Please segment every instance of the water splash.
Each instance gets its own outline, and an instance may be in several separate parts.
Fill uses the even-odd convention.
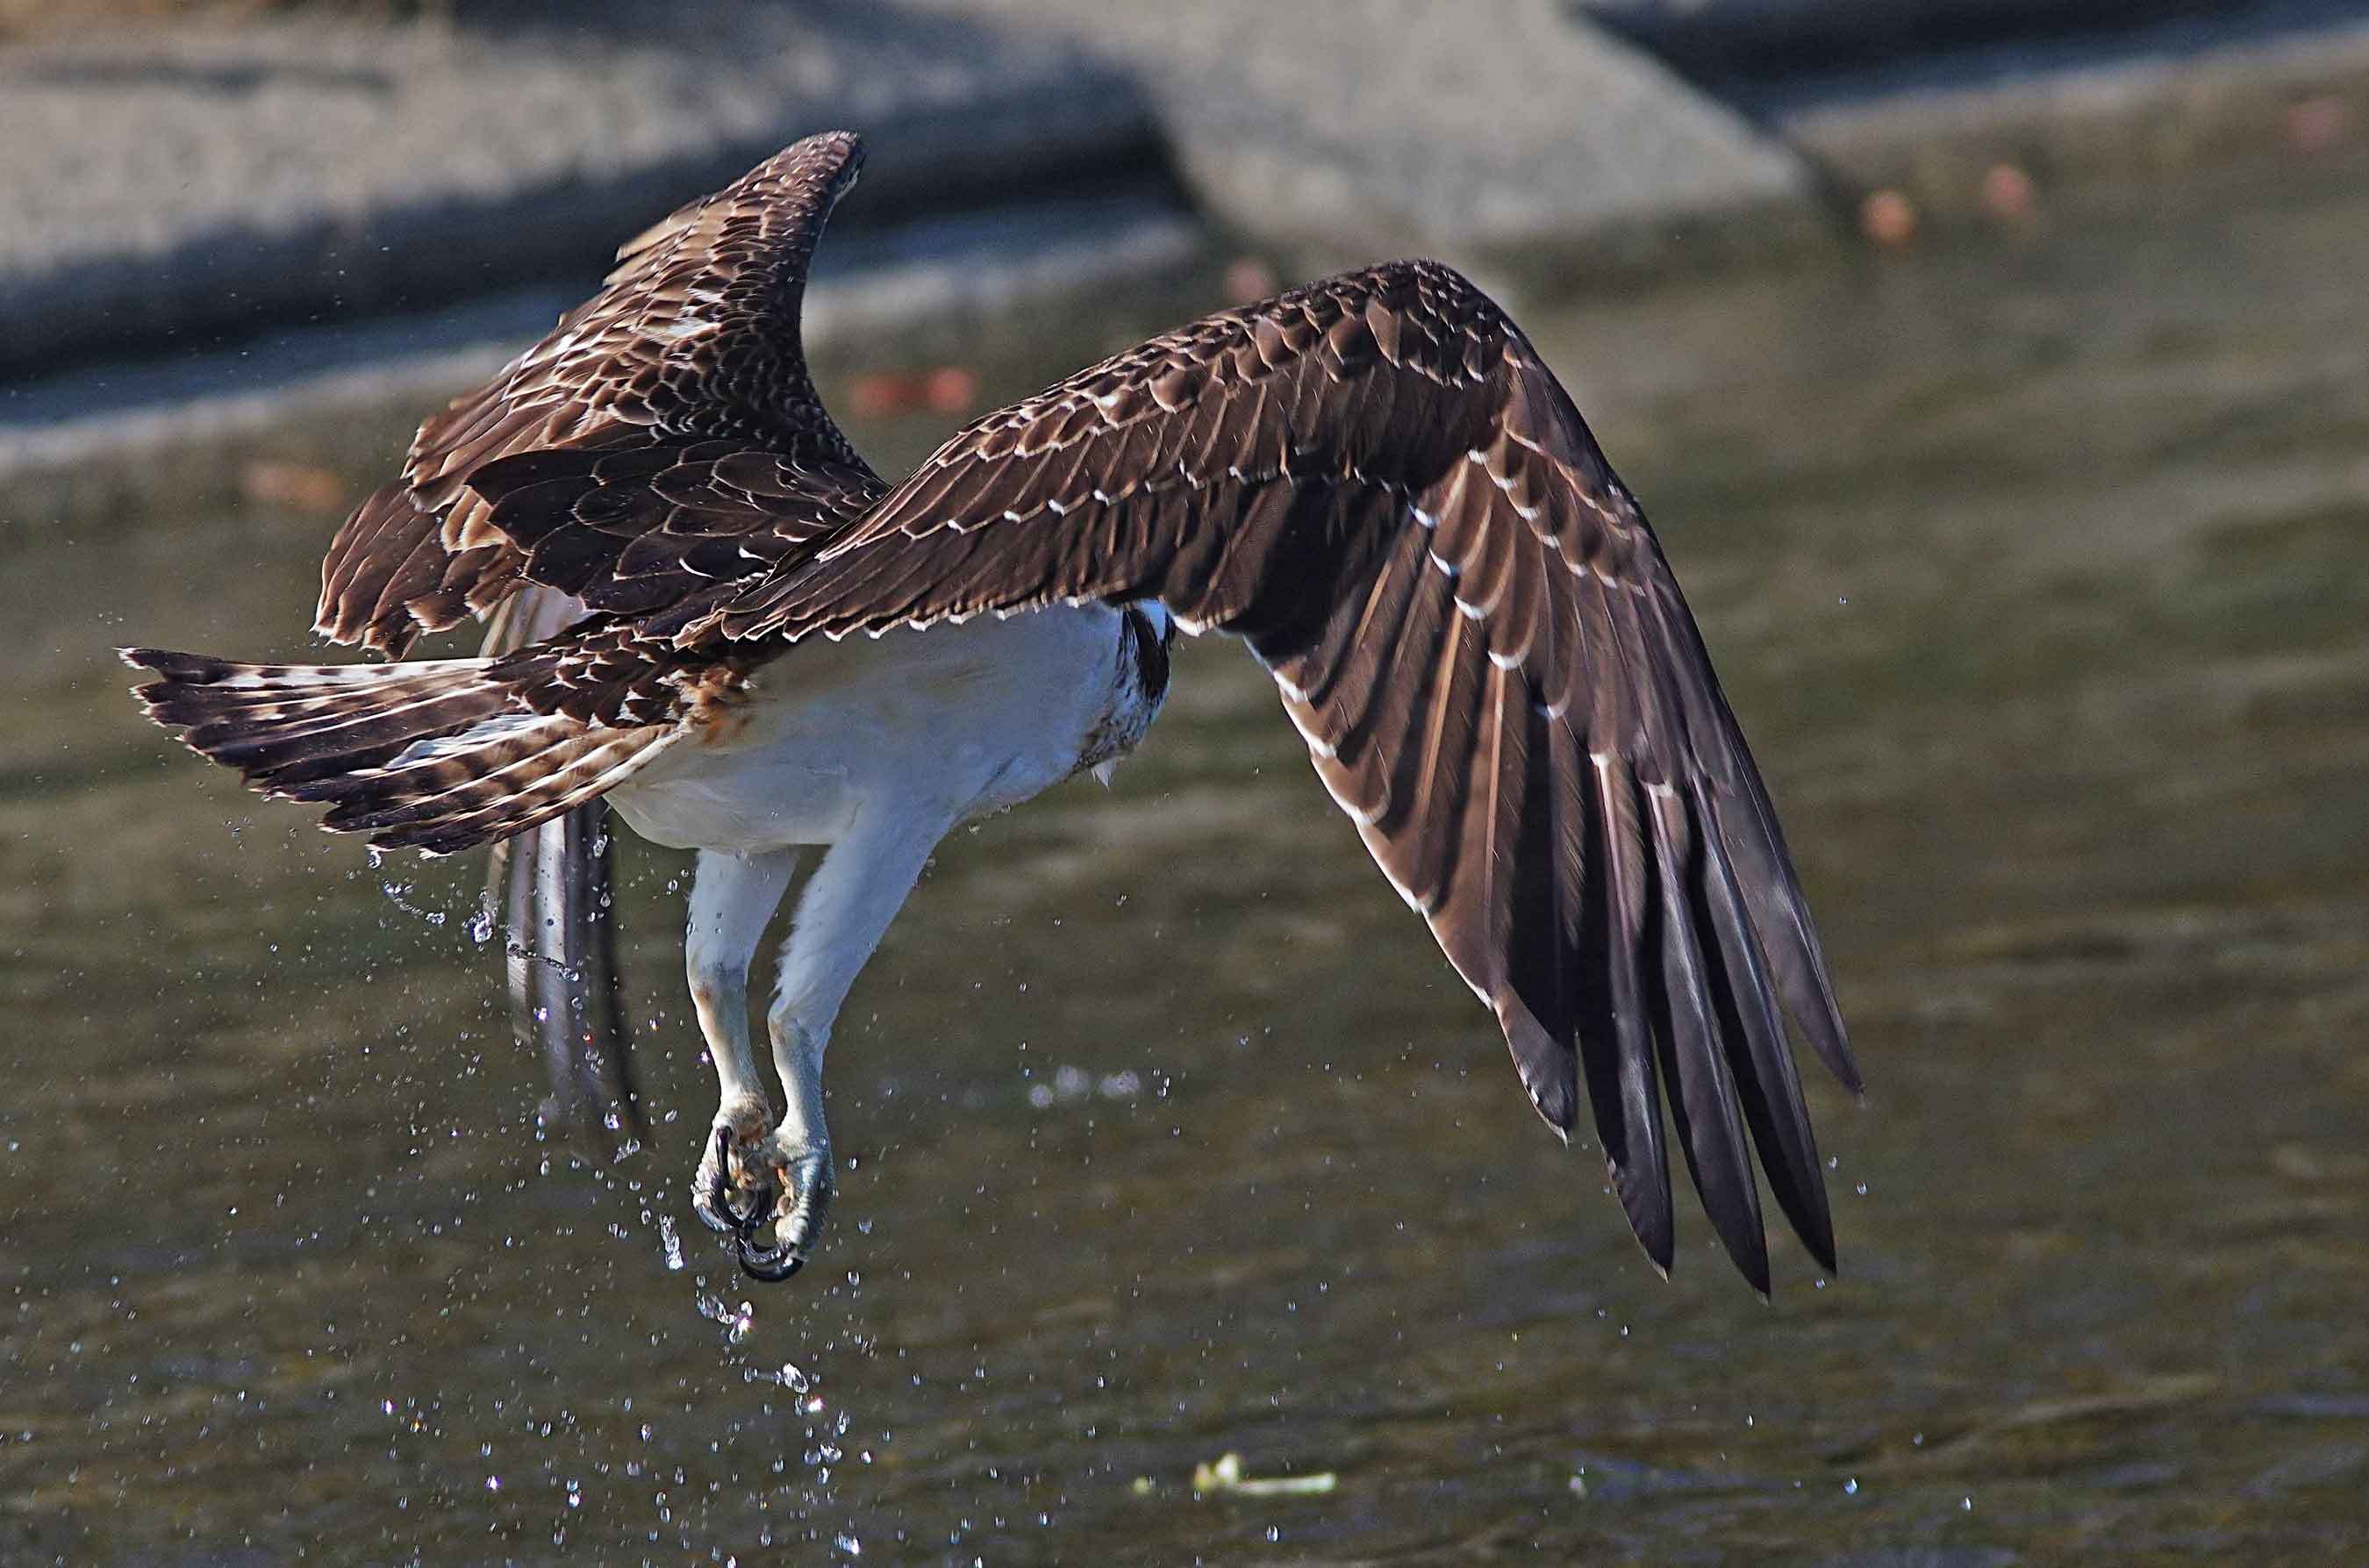
[[[447,922],[448,915],[445,910],[424,908],[410,901],[409,895],[414,891],[415,884],[409,882],[385,881],[381,884],[381,891],[396,909],[406,914],[423,921],[431,927],[441,927]]]
[[[736,1304],[727,1303],[720,1295],[702,1292],[695,1299],[700,1315],[725,1326],[727,1345],[738,1345],[753,1332],[755,1314],[752,1303],[745,1299]]]
[[[772,1383],[798,1395],[810,1393],[817,1379],[793,1362],[784,1362],[778,1368],[767,1369],[750,1368],[744,1370],[745,1381]]]
[[[685,1265],[682,1245],[672,1218],[669,1216],[659,1216],[657,1220],[662,1244],[664,1266],[670,1272],[681,1272]]]

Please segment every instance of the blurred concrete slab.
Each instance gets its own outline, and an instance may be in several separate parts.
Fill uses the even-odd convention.
[[[559,6],[548,27],[354,26],[304,20],[240,28],[169,29],[0,51],[0,364],[20,368],[130,348],[161,350],[227,325],[430,305],[507,286],[593,270],[624,236],[802,133],[846,124],[874,142],[857,223],[1073,182],[1155,158],[1152,124],[1127,78],[1057,37],[878,6],[685,0],[657,9],[621,4]]]
[[[1013,33],[1054,34],[1091,49],[1130,74],[1152,103],[1186,183],[1218,217],[1254,241],[1282,250],[1299,272],[1422,250],[1529,277],[1625,260],[1660,266],[1708,246],[1754,246],[1816,225],[1812,179],[1797,155],[1641,52],[1576,17],[1561,0],[1329,0],[1324,5],[1230,0],[1160,5],[1112,5],[1105,0],[911,0],[934,14],[1001,18]]]

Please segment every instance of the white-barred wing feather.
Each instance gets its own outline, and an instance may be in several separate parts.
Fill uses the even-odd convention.
[[[439,631],[497,608],[523,581],[517,547],[489,523],[487,503],[471,488],[475,473],[501,457],[555,449],[607,450],[719,439],[834,468],[870,472],[822,408],[806,366],[798,322],[808,263],[832,206],[855,181],[863,154],[854,135],[836,132],[798,142],[719,191],[686,205],[624,246],[601,292],[565,315],[547,337],[420,429],[400,477],[370,497],[341,529],[325,558],[316,632],[400,655],[422,631]]]

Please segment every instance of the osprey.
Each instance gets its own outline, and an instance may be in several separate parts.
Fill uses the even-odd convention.
[[[418,635],[564,595],[558,630],[486,657],[346,666],[263,665],[140,648],[148,713],[268,795],[327,804],[326,828],[440,854],[507,840],[601,798],[645,838],[698,852],[685,945],[690,990],[721,1088],[692,1201],[758,1278],[787,1277],[811,1255],[836,1186],[821,1087],[825,1048],[848,990],[946,832],[1128,752],[1161,710],[1174,632],[1231,634],[1266,666],[1328,791],[1500,1026],[1532,1105],[1567,1137],[1585,1093],[1618,1196],[1646,1253],[1666,1271],[1674,1240],[1663,1105],[1724,1250],[1761,1292],[1769,1274],[1749,1137],[1780,1207],[1817,1261],[1833,1267],[1832,1223],[1783,1013],[1846,1086],[1859,1082],[1815,933],[1768,798],[1656,537],[1551,372],[1498,306],[1452,269],[1416,259],[1346,273],[1166,333],[969,425],[894,486],[869,468],[819,404],[800,346],[799,310],[812,248],[862,160],[854,135],[806,139],[627,243],[603,290],[496,377],[423,426],[402,476],[363,503],[328,550],[316,631],[400,657]],[[745,989],[755,947],[804,853],[816,850],[767,1020],[786,1109],[775,1116],[751,1046]]]

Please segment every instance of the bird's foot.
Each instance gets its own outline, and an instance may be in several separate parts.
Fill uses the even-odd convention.
[[[828,1144],[811,1145],[784,1127],[766,1128],[767,1106],[728,1106],[716,1116],[693,1183],[693,1207],[702,1221],[712,1229],[733,1237],[739,1265],[751,1277],[768,1281],[786,1279],[805,1265],[819,1235],[836,1191],[835,1163]]]
[[[743,1238],[772,1216],[780,1200],[775,1162],[770,1155],[770,1108],[760,1103],[750,1105],[727,1106],[718,1112],[693,1181],[693,1207],[700,1219],[712,1230]]]
[[[782,1150],[773,1170],[786,1198],[769,1212],[770,1224],[761,1219],[739,1232],[737,1244],[740,1267],[752,1277],[771,1282],[788,1278],[805,1265],[820,1233],[836,1191],[835,1163],[828,1144],[818,1147]]]

